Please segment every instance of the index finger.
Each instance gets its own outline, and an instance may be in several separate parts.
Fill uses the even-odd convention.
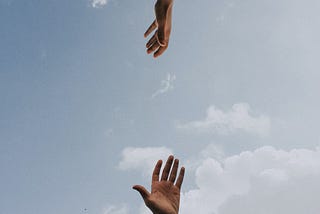
[[[157,28],[157,23],[155,19],[153,22],[154,23],[152,23],[144,34],[144,37],[146,37],[153,31]]]

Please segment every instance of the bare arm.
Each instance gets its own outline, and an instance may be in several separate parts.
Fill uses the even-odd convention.
[[[185,168],[181,167],[179,175],[177,179],[176,179],[179,166],[179,160],[174,158],[173,156],[169,156],[169,157],[164,168],[160,180],[160,172],[162,164],[161,160],[158,161],[154,169],[152,177],[151,194],[142,186],[138,185],[133,186],[133,189],[137,190],[141,195],[147,207],[155,214],[178,214],[179,210],[180,198],[180,191],[184,176]]]
[[[149,54],[154,52],[153,56],[156,57],[160,56],[168,47],[171,30],[172,20],[172,14],[173,0],[157,0],[157,1],[155,5],[155,14],[156,18],[146,31],[144,35],[146,37],[151,33],[155,30],[155,32],[146,45],[148,55]]]

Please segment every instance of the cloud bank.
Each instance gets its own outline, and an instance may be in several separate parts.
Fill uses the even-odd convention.
[[[289,151],[277,150],[271,147],[263,147],[253,151],[247,151],[234,156],[228,157],[221,162],[211,158],[207,158],[200,164],[195,173],[196,180],[195,181],[197,188],[188,191],[183,194],[182,201],[181,213],[190,214],[195,213],[210,214],[214,213],[219,214],[229,214],[233,213],[244,214],[297,214],[305,213],[316,214],[320,209],[320,205],[317,201],[320,195],[320,184],[317,182],[320,178],[320,149],[315,150],[297,149]]]
[[[262,115],[256,117],[251,114],[251,109],[249,104],[245,103],[239,103],[233,105],[230,111],[223,111],[212,105],[207,110],[207,115],[203,120],[193,121],[185,123],[179,123],[176,127],[181,130],[186,130],[195,132],[217,134],[226,135],[240,131],[261,136],[268,135],[270,129],[271,123],[269,117]]]
[[[315,214],[319,212],[320,206],[318,202],[320,195],[320,149],[311,150],[307,149],[294,149],[290,151],[278,150],[272,147],[262,147],[256,150],[241,152],[240,154],[222,158],[220,161],[207,155],[198,157],[196,169],[194,170],[195,178],[195,187],[184,192],[181,199],[181,213],[186,214],[192,214],[196,213],[207,214],[276,214]],[[142,161],[147,165],[153,165],[155,161],[149,162],[151,159],[148,151],[160,151],[159,148],[139,148],[129,160],[125,155],[122,161],[123,169],[132,169],[145,170]],[[141,208],[140,214],[151,213],[145,208]],[[131,148],[129,150],[125,149],[127,155],[135,149]],[[138,162],[135,159],[137,154],[140,154]],[[190,172],[187,167],[187,177]],[[151,177],[151,170],[148,172]],[[161,155],[166,155],[161,152]]]

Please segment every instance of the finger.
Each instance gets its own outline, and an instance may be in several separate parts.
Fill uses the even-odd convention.
[[[153,45],[149,48],[147,49],[147,53],[149,54],[153,52],[159,48],[160,46],[158,42],[157,42],[153,43]]]
[[[183,166],[180,170],[180,171],[177,181],[175,185],[180,189],[181,189],[181,186],[183,182],[185,172],[185,168]]]
[[[171,172],[169,179],[170,182],[174,183],[174,182],[176,178],[177,173],[179,164],[179,160],[177,159],[175,159]]]
[[[162,164],[162,160],[158,160],[158,161],[154,169],[152,176],[152,182],[157,181],[159,181],[159,176]]]
[[[163,170],[161,178],[162,182],[163,180],[167,180],[168,178],[169,173],[172,165],[172,163],[174,159],[175,158],[171,155],[170,155],[167,160],[166,164]]]
[[[157,42],[156,34],[154,34],[148,42],[147,41],[146,48],[150,48],[153,43]]]
[[[144,34],[144,37],[146,37],[153,31],[157,28],[157,23],[155,19],[153,22],[154,23],[152,23]]]
[[[165,50],[166,50],[168,46],[160,46],[160,48],[154,53],[154,57],[157,58],[158,56],[162,55]]]
[[[132,187],[134,189],[139,192],[142,197],[144,201],[146,201],[150,194],[143,186],[139,185],[136,185]]]

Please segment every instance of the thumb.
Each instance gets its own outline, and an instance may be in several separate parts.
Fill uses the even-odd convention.
[[[156,19],[158,27],[157,37],[158,43],[161,45],[159,46],[164,46],[166,45],[165,36],[166,23],[168,18],[167,15],[169,7],[170,6],[165,6],[160,4],[158,0],[155,7]]]
[[[148,197],[149,197],[150,193],[142,186],[140,185],[136,185],[132,187],[134,189],[139,192],[142,197],[145,202]]]
[[[160,46],[166,46],[165,35],[165,25],[163,24],[164,25],[159,25],[157,35],[157,39]]]

